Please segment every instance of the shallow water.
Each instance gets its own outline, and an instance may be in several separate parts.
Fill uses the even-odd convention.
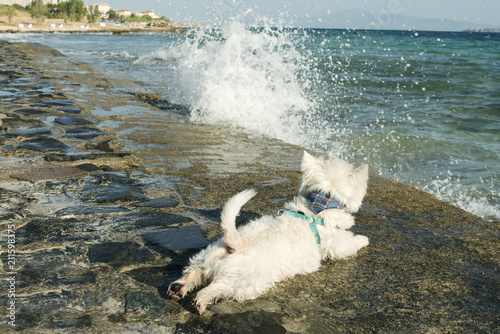
[[[98,65],[111,77],[131,79],[170,102],[189,107],[188,114],[178,114],[200,123],[222,124],[262,136],[273,137],[330,155],[340,156],[356,163],[369,163],[372,171],[425,190],[444,200],[486,219],[498,220],[500,203],[500,70],[499,35],[460,33],[275,29],[267,28],[247,29],[237,20],[216,29],[193,32],[186,35],[134,34],[119,36],[108,34],[18,34],[0,35],[0,39],[41,43],[57,49],[76,60]]]

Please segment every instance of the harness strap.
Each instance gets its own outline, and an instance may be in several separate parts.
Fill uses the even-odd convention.
[[[301,213],[284,210],[282,214],[284,214],[309,222],[309,226],[314,235],[316,239],[317,244],[320,245],[321,243],[319,233],[317,229],[317,225],[325,226],[324,221],[324,220],[320,218],[316,218],[310,217]],[[337,226],[336,227],[337,229],[341,229]]]

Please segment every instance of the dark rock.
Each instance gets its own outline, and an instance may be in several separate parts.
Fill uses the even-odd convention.
[[[135,243],[129,242],[107,242],[107,243],[92,245],[89,248],[88,255],[90,262],[95,263],[101,262],[110,264],[117,267],[136,263],[141,263],[153,260],[155,256],[148,250]]]
[[[199,316],[193,317],[184,323],[176,325],[176,333],[206,333],[243,334],[252,334],[271,333],[276,334],[288,332],[279,322],[282,316],[276,313],[261,311],[248,311],[243,313],[229,314],[218,314],[210,318],[200,317]]]
[[[116,230],[123,231],[135,230],[143,228],[154,227],[163,227],[175,224],[180,224],[187,223],[192,221],[192,219],[181,215],[159,212],[143,211],[138,212],[134,212],[121,216],[116,219],[115,224],[117,225]]]
[[[54,329],[66,329],[64,330],[73,329],[82,329],[86,328],[91,327],[92,323],[90,315],[86,315],[79,317],[75,318],[71,318],[66,316],[61,317],[65,320],[61,320],[59,321],[57,320],[52,322],[46,326],[45,327],[45,328]]]
[[[62,111],[68,113],[75,114],[79,114],[82,110],[81,108],[77,107],[62,107],[64,108],[60,108],[57,110]]]
[[[102,153],[80,154],[68,154],[54,153],[52,154],[48,154],[44,156],[44,160],[50,162],[64,162],[84,160],[94,160],[102,158],[121,158],[132,155],[129,153]]]
[[[75,138],[84,140],[88,140],[96,137],[101,135],[105,135],[106,133],[95,128],[87,127],[74,127],[76,128],[67,129],[66,134],[62,137]]]
[[[14,131],[1,134],[0,135],[1,136],[9,138],[13,138],[22,136],[23,137],[30,137],[47,136],[51,135],[51,131],[49,129],[45,128],[28,128],[30,129]]]
[[[102,169],[97,166],[93,164],[87,163],[83,163],[85,164],[82,164],[75,166],[77,168],[87,172],[92,172],[99,171]]]
[[[241,211],[239,215],[237,216],[236,221],[236,225],[239,226],[243,225],[247,223],[252,220],[254,220],[260,217],[262,215],[257,214],[257,213],[245,211]],[[215,209],[213,210],[195,210],[195,212],[212,221],[216,222],[220,221],[220,217],[222,210],[223,209]]]
[[[70,100],[43,100],[45,101],[41,101],[38,103],[42,105],[55,106],[67,106],[75,104]]]
[[[34,109],[30,108],[28,109],[21,109],[15,110],[13,111],[19,114],[26,115],[36,115],[45,114],[46,112],[46,111],[39,109]]]
[[[56,216],[60,217],[64,216],[73,215],[77,216],[78,215],[107,214],[110,213],[127,212],[131,210],[123,207],[115,206],[95,206],[80,205],[82,206],[77,206],[65,208],[60,210],[56,211]]]
[[[81,197],[83,201],[87,202],[106,203],[120,201],[134,201],[146,199],[146,195],[141,190],[136,187],[129,186],[117,181],[113,181],[109,183],[96,186],[87,186],[83,188],[80,192]]]
[[[158,291],[162,297],[166,297],[166,293],[170,284],[177,279],[182,276],[182,270],[185,263],[181,264],[169,264],[168,266],[160,267],[148,267],[135,269],[125,273],[131,277],[138,281],[147,285],[152,286],[158,289]]]
[[[166,301],[160,297],[150,292],[145,292],[139,291],[137,292],[133,292],[127,293],[126,298],[126,312],[139,312],[146,313],[150,319],[155,319],[161,316],[167,305]]]
[[[50,138],[41,138],[29,139],[22,142],[16,147],[18,148],[29,149],[39,151],[49,151],[47,152],[56,151],[66,151],[70,149],[70,147],[58,140],[48,137]]]
[[[88,173],[78,168],[70,167],[56,167],[54,168],[46,168],[28,172],[22,173],[12,174],[11,177],[18,180],[31,182],[35,182],[43,180],[57,179],[75,177],[85,175]]]
[[[183,228],[166,230],[159,232],[149,233],[143,234],[143,239],[147,242],[151,243],[158,247],[168,250],[200,249],[205,247],[209,244],[198,226],[188,226]]]
[[[112,152],[114,151],[112,147],[110,146],[109,142],[111,141],[107,140],[105,141],[104,141],[96,143],[89,143],[85,144],[85,149],[92,150],[97,150],[107,152]]]
[[[135,203],[131,204],[136,207],[141,207],[160,208],[165,208],[174,207],[179,205],[178,201],[162,197],[160,198],[153,199],[143,202]]]
[[[93,123],[83,118],[82,118],[71,116],[60,116],[55,119],[55,122],[60,124],[63,125],[89,125]]]

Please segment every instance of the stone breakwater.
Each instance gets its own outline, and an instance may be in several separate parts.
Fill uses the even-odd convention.
[[[189,257],[220,234],[218,220],[223,201],[248,186],[256,188],[260,194],[244,207],[240,222],[262,214],[273,214],[295,194],[298,185],[301,148],[212,126],[194,125],[184,121],[185,108],[160,100],[133,83],[103,77],[97,68],[73,62],[56,51],[36,44],[15,44],[0,42],[0,188],[1,330],[25,333],[349,333],[453,333],[494,333],[500,331],[499,222],[487,222],[411,187],[372,174],[363,207],[357,215],[354,231],[370,237],[370,245],[355,258],[341,261],[326,261],[319,272],[282,282],[267,294],[255,300],[243,302],[223,301],[214,305],[202,316],[197,315],[188,298],[178,303],[165,297],[168,285],[179,276]]]

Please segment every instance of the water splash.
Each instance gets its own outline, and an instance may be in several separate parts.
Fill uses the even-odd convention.
[[[179,100],[177,103],[189,105],[192,111],[190,120],[201,123],[218,123],[243,128],[253,133],[277,138],[296,144],[304,142],[306,117],[315,107],[315,103],[306,92],[310,84],[309,78],[302,73],[309,71],[306,60],[293,43],[293,32],[278,28],[272,28],[266,25],[262,28],[248,28],[242,23],[243,19],[255,14],[249,11],[239,19],[226,23],[221,28],[209,28],[192,32],[177,49],[179,62],[177,66],[178,80],[177,88]]]

